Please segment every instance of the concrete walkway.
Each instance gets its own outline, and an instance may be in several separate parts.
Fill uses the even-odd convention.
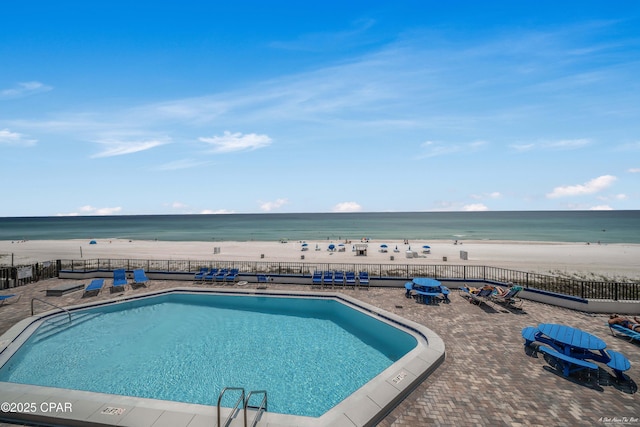
[[[441,336],[446,346],[446,360],[433,374],[387,416],[380,426],[559,426],[640,425],[640,404],[636,382],[640,380],[640,345],[612,336],[606,324],[607,316],[587,314],[525,300],[523,310],[510,310],[494,304],[478,306],[471,304],[456,291],[452,292],[450,304],[426,306],[404,297],[404,289],[372,288],[368,290],[336,290],[425,325]],[[585,330],[605,340],[609,348],[619,351],[630,359],[632,367],[627,373],[631,381],[618,383],[609,368],[603,367],[590,378],[582,375],[566,379],[541,355],[525,351],[520,333],[521,328],[539,323],[561,323]],[[90,300],[100,300],[119,295],[103,289],[99,296],[83,299],[81,290],[59,297],[45,297],[46,289],[75,281],[52,279],[9,290],[2,290],[0,294],[21,293],[19,302],[8,302],[0,307],[0,334],[17,322],[29,316],[32,297],[44,299],[58,305],[67,306]],[[191,282],[153,281],[149,289],[161,289],[179,286],[191,286]],[[269,289],[293,290],[293,286],[270,283]],[[36,313],[48,311],[50,307],[35,300]],[[127,286],[125,294],[145,293],[149,290],[142,288],[134,290]]]

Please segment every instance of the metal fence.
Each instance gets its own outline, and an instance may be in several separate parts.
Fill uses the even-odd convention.
[[[370,264],[343,263],[276,262],[254,261],[213,261],[167,260],[111,259],[84,259],[80,260],[58,260],[58,269],[81,272],[103,270],[109,271],[120,268],[131,270],[141,268],[149,272],[195,272],[203,268],[237,268],[241,273],[250,274],[295,275],[310,275],[315,271],[366,271],[371,278],[400,278],[409,280],[415,277],[430,277],[438,279],[497,282],[504,283],[512,282],[527,288],[534,288],[539,290],[588,299],[621,300],[640,300],[640,282],[605,282],[583,281],[556,276],[487,266],[454,265],[450,264],[436,265]]]
[[[0,267],[0,289],[6,289],[25,285],[29,283],[36,282],[40,280],[58,277],[58,265],[54,260],[45,262],[20,266]]]

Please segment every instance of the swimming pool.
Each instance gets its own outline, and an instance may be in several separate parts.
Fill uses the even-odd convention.
[[[419,378],[425,373],[413,373],[414,368],[405,367],[399,371],[394,365],[404,359],[422,366],[425,358],[416,357],[420,349],[429,349],[426,336],[417,328],[387,316],[376,309],[338,295],[280,295],[273,293],[246,296],[238,293],[207,293],[176,290],[89,308],[73,308],[71,324],[61,315],[45,317],[30,327],[36,330],[9,357],[2,352],[0,379],[4,384],[29,385],[211,406],[215,406],[219,392],[226,386],[242,387],[248,390],[268,390],[269,412],[294,417],[327,418],[334,408],[347,405],[354,394],[370,385],[371,380],[384,373],[389,377],[385,380],[403,390],[409,382],[402,383],[407,376]],[[224,406],[232,406],[232,402],[223,402]]]

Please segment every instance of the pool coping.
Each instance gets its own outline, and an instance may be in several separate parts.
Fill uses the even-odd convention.
[[[266,412],[262,414],[257,426],[292,426],[311,427],[331,425],[336,426],[373,426],[381,420],[445,360],[445,348],[443,340],[427,327],[339,292],[287,291],[248,289],[207,289],[188,287],[177,287],[158,291],[153,291],[133,296],[122,296],[105,301],[91,302],[65,307],[71,312],[86,308],[121,303],[126,301],[173,293],[228,294],[262,296],[334,299],[342,302],[353,308],[408,332],[416,338],[418,343],[415,348],[320,417],[309,417]],[[188,427],[211,426],[217,424],[217,410],[215,406],[211,406],[38,386],[0,382],[0,402],[13,402],[21,412],[8,412],[1,407],[0,419],[72,426],[103,426],[112,425],[138,427]],[[28,337],[40,322],[47,318],[59,315],[62,310],[54,310],[20,321],[0,337],[0,367]],[[243,425],[243,415],[237,415],[230,425]],[[224,420],[230,413],[230,409],[222,408],[221,413]]]

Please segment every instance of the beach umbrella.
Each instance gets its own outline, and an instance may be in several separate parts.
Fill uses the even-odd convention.
[[[302,243],[302,247],[306,247],[309,245],[306,243]]]
[[[335,245],[333,244],[329,244],[328,247],[328,249],[332,251],[335,250]]]
[[[383,248],[388,248],[388,245],[386,244],[381,244],[380,247]]]
[[[96,244],[98,243],[94,240],[92,240],[88,243],[91,244]]]
[[[422,248],[425,249],[430,249],[430,246],[428,245],[423,245]]]

